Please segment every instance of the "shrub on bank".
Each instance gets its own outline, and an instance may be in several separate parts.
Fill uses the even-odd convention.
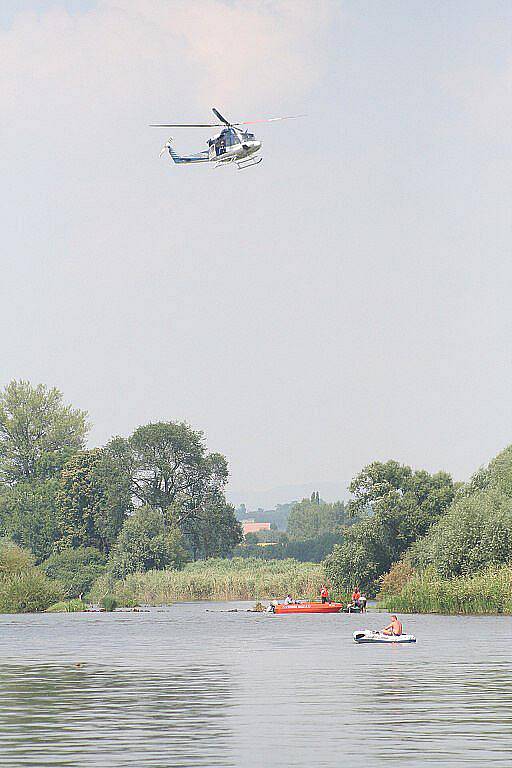
[[[401,592],[405,586],[413,577],[415,572],[408,559],[405,558],[393,564],[389,572],[382,576],[380,582],[380,589],[378,597],[381,598],[387,594],[395,595]]]
[[[106,558],[99,550],[93,547],[80,547],[76,549],[66,549],[49,557],[41,566],[46,575],[61,582],[67,595],[72,598],[88,593],[92,585],[105,569]]]
[[[107,594],[102,599],[100,603],[102,608],[107,612],[112,612],[116,610],[118,604],[116,599],[114,596]]]
[[[63,591],[59,582],[52,580],[35,568],[31,568],[19,573],[0,579],[0,613],[29,613],[43,611],[62,597]]]
[[[0,539],[0,579],[11,576],[33,567],[35,563],[35,556],[28,550],[23,548],[6,538]]]
[[[43,611],[62,596],[62,588],[59,582],[51,580],[38,568],[34,566],[34,558],[32,554],[8,540],[2,539],[0,543],[0,613],[36,612]]]
[[[512,562],[512,500],[500,491],[492,489],[473,493],[471,496],[463,496],[454,502],[447,513],[433,526],[425,537],[417,541],[410,551],[411,562],[422,571],[432,565],[442,577],[462,576],[477,573],[488,567],[497,567]]]
[[[480,614],[492,614],[501,613],[512,614],[512,565],[499,568],[490,568],[470,576],[461,576],[453,578],[444,578],[431,568],[412,577],[397,594],[386,593],[379,596],[379,607],[394,611],[406,613]]]
[[[72,600],[60,601],[55,603],[45,610],[49,613],[62,612],[79,612],[87,610],[87,604],[83,600],[77,599],[70,599]]]
[[[125,578],[114,581],[108,576],[101,576],[93,587],[91,594],[92,600],[99,601],[108,593],[114,595],[120,605],[152,604],[168,604],[176,601],[199,600],[252,600],[279,597],[290,593],[297,597],[312,597],[318,594],[324,576],[322,567],[316,564],[302,563],[292,560],[270,561],[235,558],[231,559],[213,559],[187,564],[183,570],[163,570],[129,574]]]
[[[180,569],[189,558],[183,542],[183,537],[178,529],[166,526],[164,517],[161,511],[145,506],[135,511],[124,523],[116,543],[109,557],[108,568],[113,577],[122,578],[131,573],[144,572],[155,569],[175,568]]]

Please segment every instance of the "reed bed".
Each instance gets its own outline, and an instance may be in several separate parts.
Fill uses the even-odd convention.
[[[92,588],[91,599],[98,601],[107,593],[113,594],[120,605],[129,606],[138,604],[155,605],[169,604],[178,601],[209,600],[259,600],[285,596],[288,592],[297,597],[309,598],[319,594],[320,586],[324,577],[322,566],[318,564],[299,562],[291,559],[270,561],[258,559],[232,558],[234,559],[212,559],[188,564],[183,570],[163,570],[132,574],[121,580],[113,581],[106,576],[100,577]]]
[[[490,568],[475,574],[447,579],[440,577],[430,570],[414,575],[404,586],[398,594],[379,594],[379,607],[394,611],[405,613],[475,614],[512,614],[512,565],[499,568]]]

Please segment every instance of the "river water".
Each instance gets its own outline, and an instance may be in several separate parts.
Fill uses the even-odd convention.
[[[384,615],[277,616],[247,613],[245,603],[188,603],[143,613],[26,615],[0,617],[0,766],[22,767],[154,768],[234,766],[253,768],[285,766],[356,766],[376,768],[387,766],[510,766],[512,762],[512,617],[404,616],[405,630],[417,635],[417,645],[355,645],[351,633],[360,627],[379,628],[388,618]]]

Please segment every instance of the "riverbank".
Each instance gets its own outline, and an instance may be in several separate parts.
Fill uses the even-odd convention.
[[[285,560],[267,561],[256,559],[233,558],[233,559],[213,559],[191,563],[181,570],[162,570],[131,574],[124,579],[114,580],[105,575],[99,578],[92,588],[90,598],[97,603],[107,594],[112,595],[120,606],[147,605],[163,605],[179,601],[202,600],[259,600],[283,596],[289,593],[296,597],[311,598],[318,595],[324,575],[321,564],[304,563],[289,559]]]
[[[387,593],[378,597],[378,608],[404,613],[432,613],[462,615],[486,615],[503,614],[512,615],[512,565],[499,568],[490,568],[476,574],[448,579],[441,578],[432,571],[414,574],[404,585],[398,594]]]

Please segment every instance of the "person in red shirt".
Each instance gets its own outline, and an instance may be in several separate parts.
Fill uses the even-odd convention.
[[[327,587],[324,585],[322,585],[321,592],[320,591],[321,600],[323,604],[329,602],[329,595]]]
[[[386,627],[382,631],[381,629],[382,633],[386,635],[399,636],[403,633],[403,628],[402,623],[398,620],[396,615],[391,615],[391,623]]]
[[[355,607],[359,607],[359,602],[361,595],[359,588],[359,587],[356,586],[352,594],[352,602],[354,606]]]

